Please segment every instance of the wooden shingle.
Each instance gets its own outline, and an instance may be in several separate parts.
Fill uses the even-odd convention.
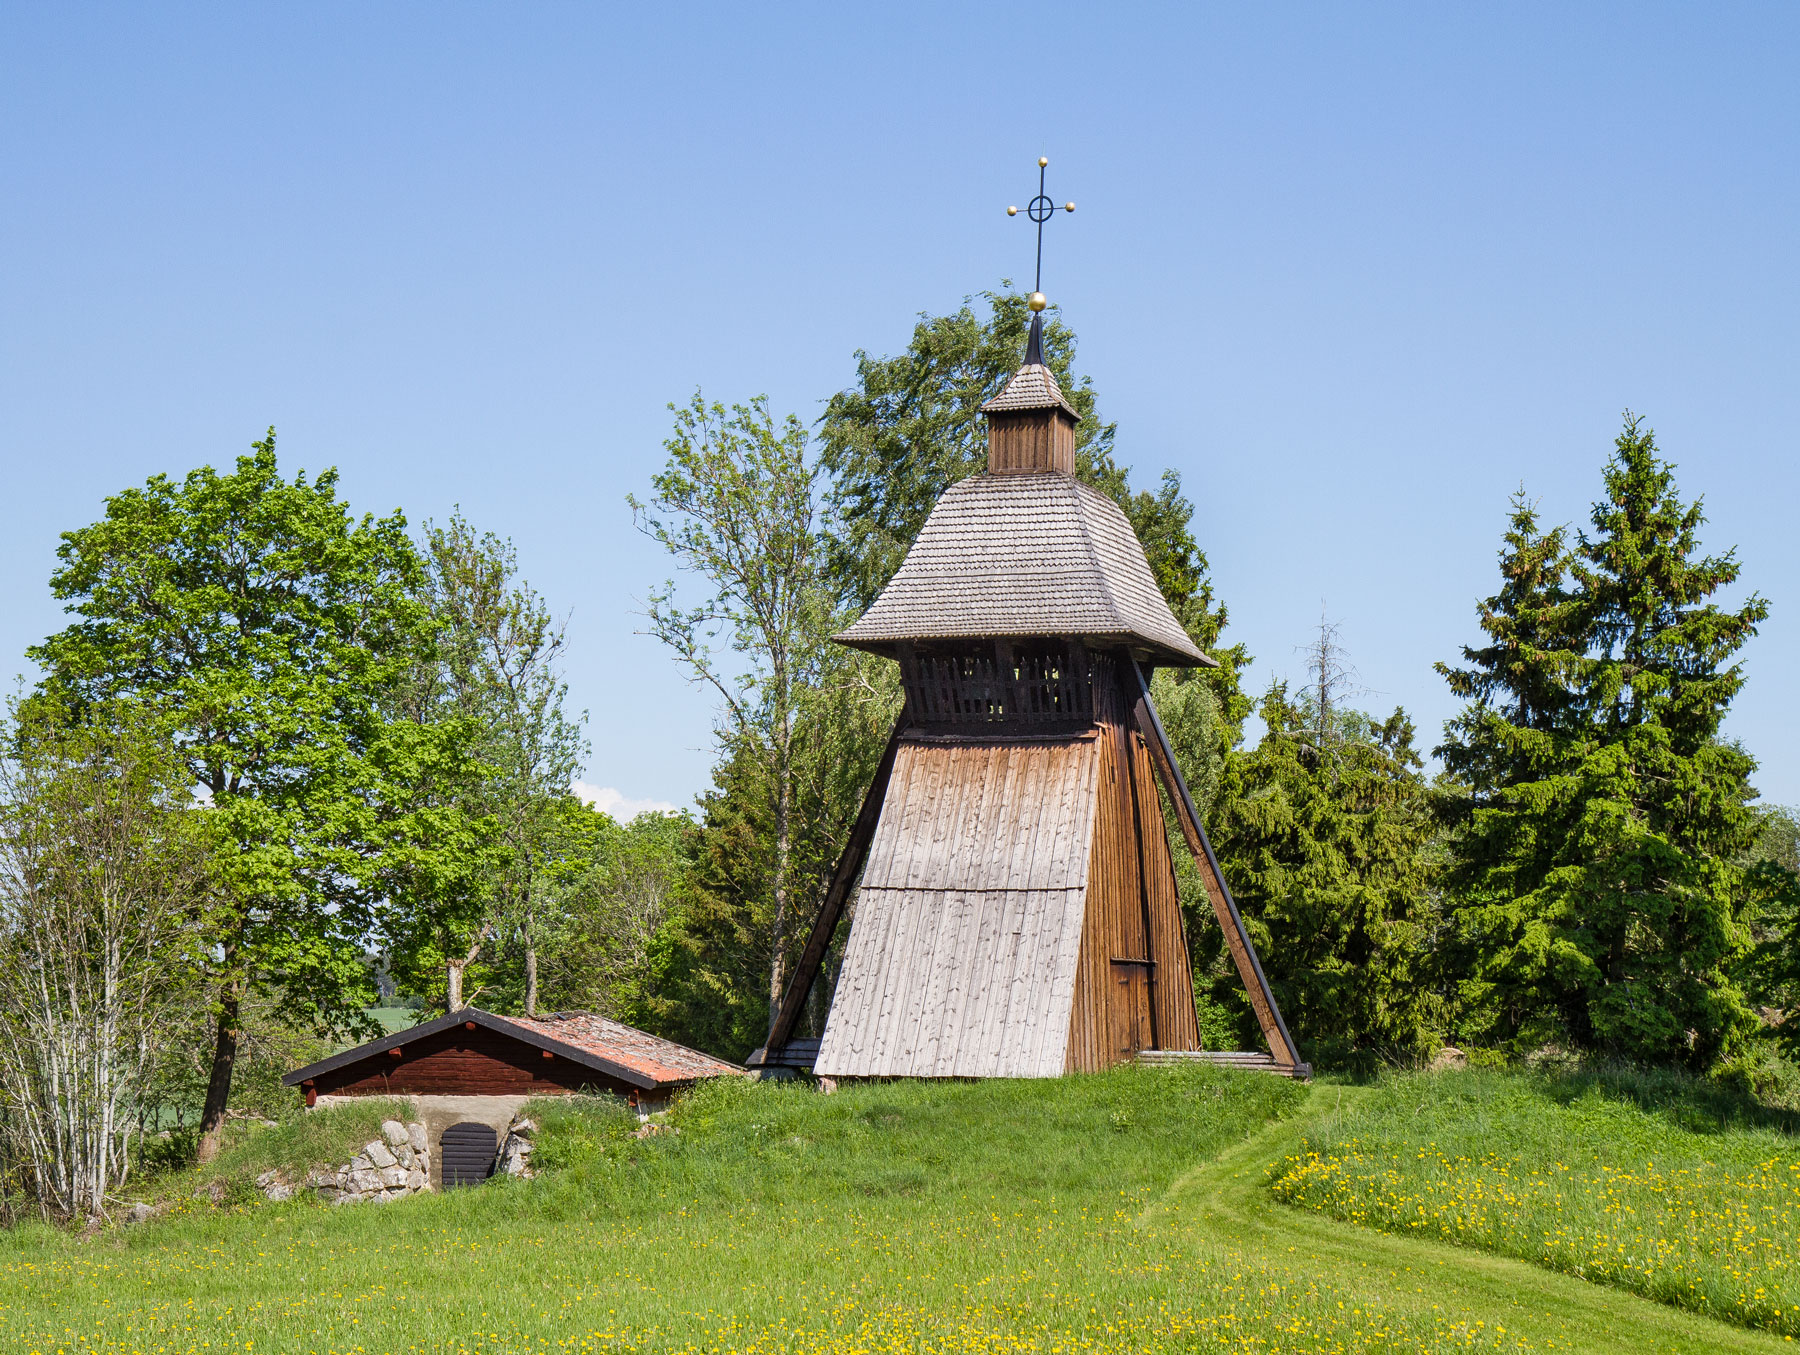
[[[836,640],[879,653],[893,653],[898,643],[988,637],[1077,636],[1096,649],[1121,645],[1160,665],[1212,666],[1174,617],[1155,582],[1139,542],[1121,509],[1111,498],[1067,475],[1049,473],[977,475],[953,485],[940,499],[898,571],[868,611]]]

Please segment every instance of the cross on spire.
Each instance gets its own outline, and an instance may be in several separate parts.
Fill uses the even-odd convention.
[[[1028,303],[1032,312],[1041,312],[1047,303],[1041,288],[1041,278],[1043,225],[1057,210],[1056,205],[1045,193],[1045,176],[1048,160],[1040,155],[1038,162],[1040,173],[1040,186],[1038,195],[1031,200],[1025,210],[1027,215],[1037,225],[1037,250],[1034,288]],[[1020,209],[1014,205],[1007,208],[1008,217],[1016,216]],[[1063,210],[1071,213],[1076,209],[1073,201],[1065,203]]]

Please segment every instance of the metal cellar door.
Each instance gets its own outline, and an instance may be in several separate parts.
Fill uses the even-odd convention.
[[[489,1125],[473,1122],[461,1122],[446,1129],[440,1141],[440,1162],[442,1185],[445,1189],[484,1181],[492,1174],[497,1156],[497,1135]]]

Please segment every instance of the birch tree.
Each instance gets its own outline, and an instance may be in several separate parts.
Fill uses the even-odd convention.
[[[419,594],[436,624],[434,644],[401,698],[404,712],[413,721],[465,730],[480,774],[459,778],[445,795],[492,829],[478,867],[471,871],[459,905],[430,911],[413,910],[398,919],[422,924],[422,932],[397,939],[407,967],[417,973],[427,962],[442,966],[447,1011],[466,1005],[465,980],[471,966],[503,941],[519,941],[524,963],[523,1010],[534,1016],[538,1002],[542,894],[547,863],[562,814],[575,803],[569,787],[586,748],[579,722],[564,711],[567,688],[560,669],[567,642],[564,625],[519,573],[513,543],[490,532],[480,534],[457,512],[443,525],[426,524],[420,551],[425,569]]]
[[[0,767],[0,1090],[17,1151],[45,1215],[96,1216],[130,1171],[130,1143],[164,1035],[197,997],[196,966],[208,899],[200,813],[191,808],[188,779],[179,759],[144,733],[141,720],[115,706],[91,709],[80,723],[62,723],[49,714],[20,723],[14,705]]]
[[[673,582],[652,594],[647,607],[648,632],[669,647],[694,680],[712,688],[722,701],[721,738],[728,756],[739,756],[756,769],[770,812],[773,848],[767,885],[772,907],[768,955],[768,992],[771,1014],[779,1007],[786,981],[787,940],[797,910],[792,881],[797,767],[795,734],[803,696],[819,676],[831,610],[822,574],[823,548],[815,527],[815,475],[807,460],[808,434],[795,415],[777,421],[763,396],[728,409],[697,394],[686,407],[671,406],[676,418],[666,466],[654,479],[650,501],[629,498],[639,527],[701,583],[706,597],[692,608],[681,605]]]

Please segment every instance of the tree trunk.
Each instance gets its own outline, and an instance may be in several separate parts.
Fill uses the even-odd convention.
[[[538,990],[538,962],[535,947],[528,941],[525,954],[526,983],[525,998],[525,1015],[534,1018],[537,1014]]]
[[[491,921],[480,930],[465,956],[447,960],[447,1012],[459,1011],[465,1004],[463,993],[465,968],[475,961],[494,925]]]
[[[234,1071],[240,1033],[241,981],[231,980],[224,985],[221,991],[214,1052],[199,1129],[198,1160],[203,1163],[213,1160],[219,1152],[222,1132]]]
[[[785,928],[788,906],[791,842],[792,778],[789,751],[785,746],[779,761],[776,816],[776,858],[774,878],[774,899],[775,903],[770,976],[770,1019],[772,1023],[780,1010],[785,988]]]

